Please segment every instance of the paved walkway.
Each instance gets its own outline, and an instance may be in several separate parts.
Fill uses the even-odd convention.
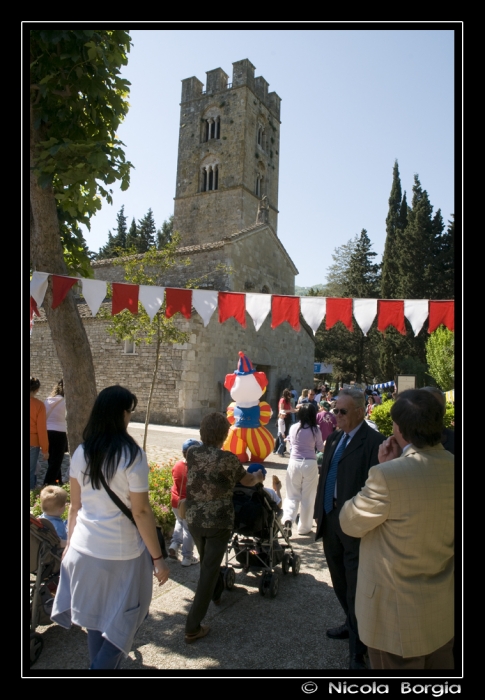
[[[160,588],[155,584],[150,614],[136,638],[130,655],[122,664],[123,673],[148,675],[169,674],[175,677],[187,675],[236,675],[246,676],[259,675],[278,676],[283,669],[303,678],[332,677],[332,672],[348,668],[348,642],[327,639],[325,629],[343,623],[343,613],[335,596],[320,542],[316,543],[313,534],[306,536],[293,536],[292,543],[302,562],[299,576],[283,575],[279,565],[276,569],[279,575],[279,591],[274,599],[261,596],[258,589],[261,573],[246,573],[236,569],[236,584],[233,590],[224,592],[221,607],[211,605],[205,620],[212,628],[207,637],[191,645],[184,643],[184,623],[198,580],[199,566],[181,567],[179,561],[168,560],[171,571],[169,582]],[[49,671],[82,670],[89,667],[85,629],[73,627],[71,631],[52,625],[36,629],[43,635],[44,647],[39,659],[32,669],[32,673],[42,675]],[[170,458],[179,458],[182,444],[188,437],[199,437],[197,429],[167,426],[150,426],[147,447],[148,460],[162,462]],[[272,454],[265,464],[268,474],[265,481],[271,486],[272,475],[277,474],[283,484],[283,497],[287,459]],[[142,445],[144,425],[130,424],[130,432]],[[68,477],[68,459],[66,455],[63,472]],[[42,484],[43,472],[38,477]]]

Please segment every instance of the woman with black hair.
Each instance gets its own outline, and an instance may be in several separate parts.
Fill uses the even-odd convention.
[[[30,375],[30,489],[33,490],[37,484],[36,471],[39,455],[41,451],[44,460],[49,459],[49,445],[46,424],[46,413],[44,403],[35,397],[40,388],[40,380]]]
[[[70,505],[68,523],[68,540],[62,561],[60,581],[53,607],[52,620],[69,629],[72,623],[87,628],[90,669],[116,669],[130,650],[134,636],[147,614],[152,595],[152,573],[162,585],[168,580],[169,570],[162,557],[153,514],[148,499],[148,465],[146,455],[127,432],[130,417],[137,404],[136,396],[122,386],[113,386],[100,391],[83,434],[84,442],[73,454],[70,469]],[[131,510],[136,527],[110,497],[107,487]]]
[[[320,430],[318,427],[316,418],[317,412],[314,404],[306,403],[299,408],[297,415],[297,422],[291,426],[288,436],[290,448],[290,457],[287,469],[286,480],[286,497],[283,503],[283,514],[282,518],[288,537],[292,534],[291,528],[296,519],[299,509],[298,535],[307,535],[312,531],[314,506],[318,480],[318,471],[316,451],[323,451],[324,446]]]

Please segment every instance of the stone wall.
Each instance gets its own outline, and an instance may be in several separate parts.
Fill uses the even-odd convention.
[[[205,329],[196,311],[189,321],[177,314],[176,323],[181,329],[190,332],[189,341],[182,345],[165,345],[162,352],[150,419],[151,423],[197,426],[204,415],[213,411],[223,411],[231,401],[229,394],[223,387],[225,375],[236,370],[239,349],[244,351],[258,369],[266,372],[269,382],[266,397],[275,411],[277,406],[279,385],[290,374],[293,386],[299,391],[313,382],[314,339],[304,327],[298,334],[285,323],[272,331],[269,317],[257,333],[250,317],[246,315],[246,330],[232,318],[220,325],[216,311]],[[113,384],[125,385],[136,394],[139,402],[133,420],[144,421],[154,364],[154,345],[136,345],[136,355],[124,355],[124,345],[118,343],[106,331],[108,321],[88,317],[83,319],[92,351],[98,391]],[[35,320],[31,338],[31,374],[40,378],[41,386],[38,397],[44,399],[61,376],[61,369],[55,353],[48,325],[45,320]]]

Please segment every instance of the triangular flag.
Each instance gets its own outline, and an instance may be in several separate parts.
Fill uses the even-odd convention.
[[[306,296],[301,298],[301,312],[304,319],[312,329],[314,336],[322,322],[326,312],[326,298],[319,296],[315,297]]]
[[[198,289],[193,291],[192,296],[192,303],[195,309],[202,319],[205,328],[207,326],[217,306],[218,300],[218,292],[213,290],[202,290]]]
[[[180,312],[185,318],[190,319],[191,315],[192,301],[192,290],[188,289],[170,288],[166,288],[166,310],[165,314],[167,318],[172,317],[175,313]]]
[[[363,334],[366,336],[370,329],[377,313],[377,299],[353,299],[353,314],[355,319]]]
[[[125,309],[129,310],[132,314],[138,314],[138,303],[139,285],[120,283],[112,283],[113,296],[112,299],[112,315],[115,315]]]
[[[42,305],[47,287],[48,281],[49,273],[34,271],[32,277],[30,284],[30,294],[34,299],[38,307]]]
[[[431,333],[435,330],[442,324],[446,326],[449,330],[454,331],[454,301],[441,301],[430,300],[429,305],[429,325],[428,332]]]
[[[245,308],[245,293],[219,292],[218,296],[219,318],[219,322],[222,323],[232,317],[234,317],[244,329],[246,327]]]
[[[300,298],[294,296],[272,295],[272,320],[271,327],[274,329],[282,323],[286,321],[298,332],[300,329],[299,315],[300,311]]]
[[[352,318],[352,299],[344,298],[327,298],[326,309],[326,330],[330,329],[337,321],[341,321],[346,326],[349,331],[353,331]]]
[[[271,294],[250,293],[246,293],[246,310],[252,319],[255,327],[255,330],[258,331],[266,319],[271,309]]]
[[[88,306],[93,317],[96,316],[101,304],[106,297],[107,289],[107,283],[102,280],[98,280],[81,278],[82,289],[82,293],[87,305]]]
[[[149,317],[150,317],[151,323],[163,303],[165,287],[154,286],[140,285],[139,290],[139,300],[142,304]]]
[[[53,295],[51,308],[54,309],[58,307],[62,302],[66,296],[68,292],[72,287],[78,280],[77,278],[73,278],[64,276],[56,275],[52,275],[51,278]]]
[[[424,324],[428,316],[429,311],[427,299],[414,299],[410,300],[404,300],[404,314],[411,326],[415,335],[418,335]]]
[[[406,333],[404,318],[404,300],[378,300],[378,330],[384,332],[389,325],[394,326],[401,334],[405,335]]]

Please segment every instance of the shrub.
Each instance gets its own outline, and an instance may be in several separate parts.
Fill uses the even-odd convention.
[[[393,433],[393,422],[389,412],[393,404],[393,400],[386,400],[381,404],[375,405],[371,414],[371,420],[376,423],[379,431],[388,438]]]
[[[175,460],[159,465],[154,462],[149,462],[149,500],[157,522],[164,534],[168,534],[173,528],[175,524],[175,518],[171,506],[171,488],[173,483],[172,474],[172,468]]]
[[[376,424],[380,432],[387,437],[392,434],[393,426],[393,422],[390,414],[390,410],[393,404],[393,400],[384,400],[382,404],[375,406],[370,417]],[[444,419],[444,425],[448,428],[454,429],[454,404],[450,403],[447,403]]]

